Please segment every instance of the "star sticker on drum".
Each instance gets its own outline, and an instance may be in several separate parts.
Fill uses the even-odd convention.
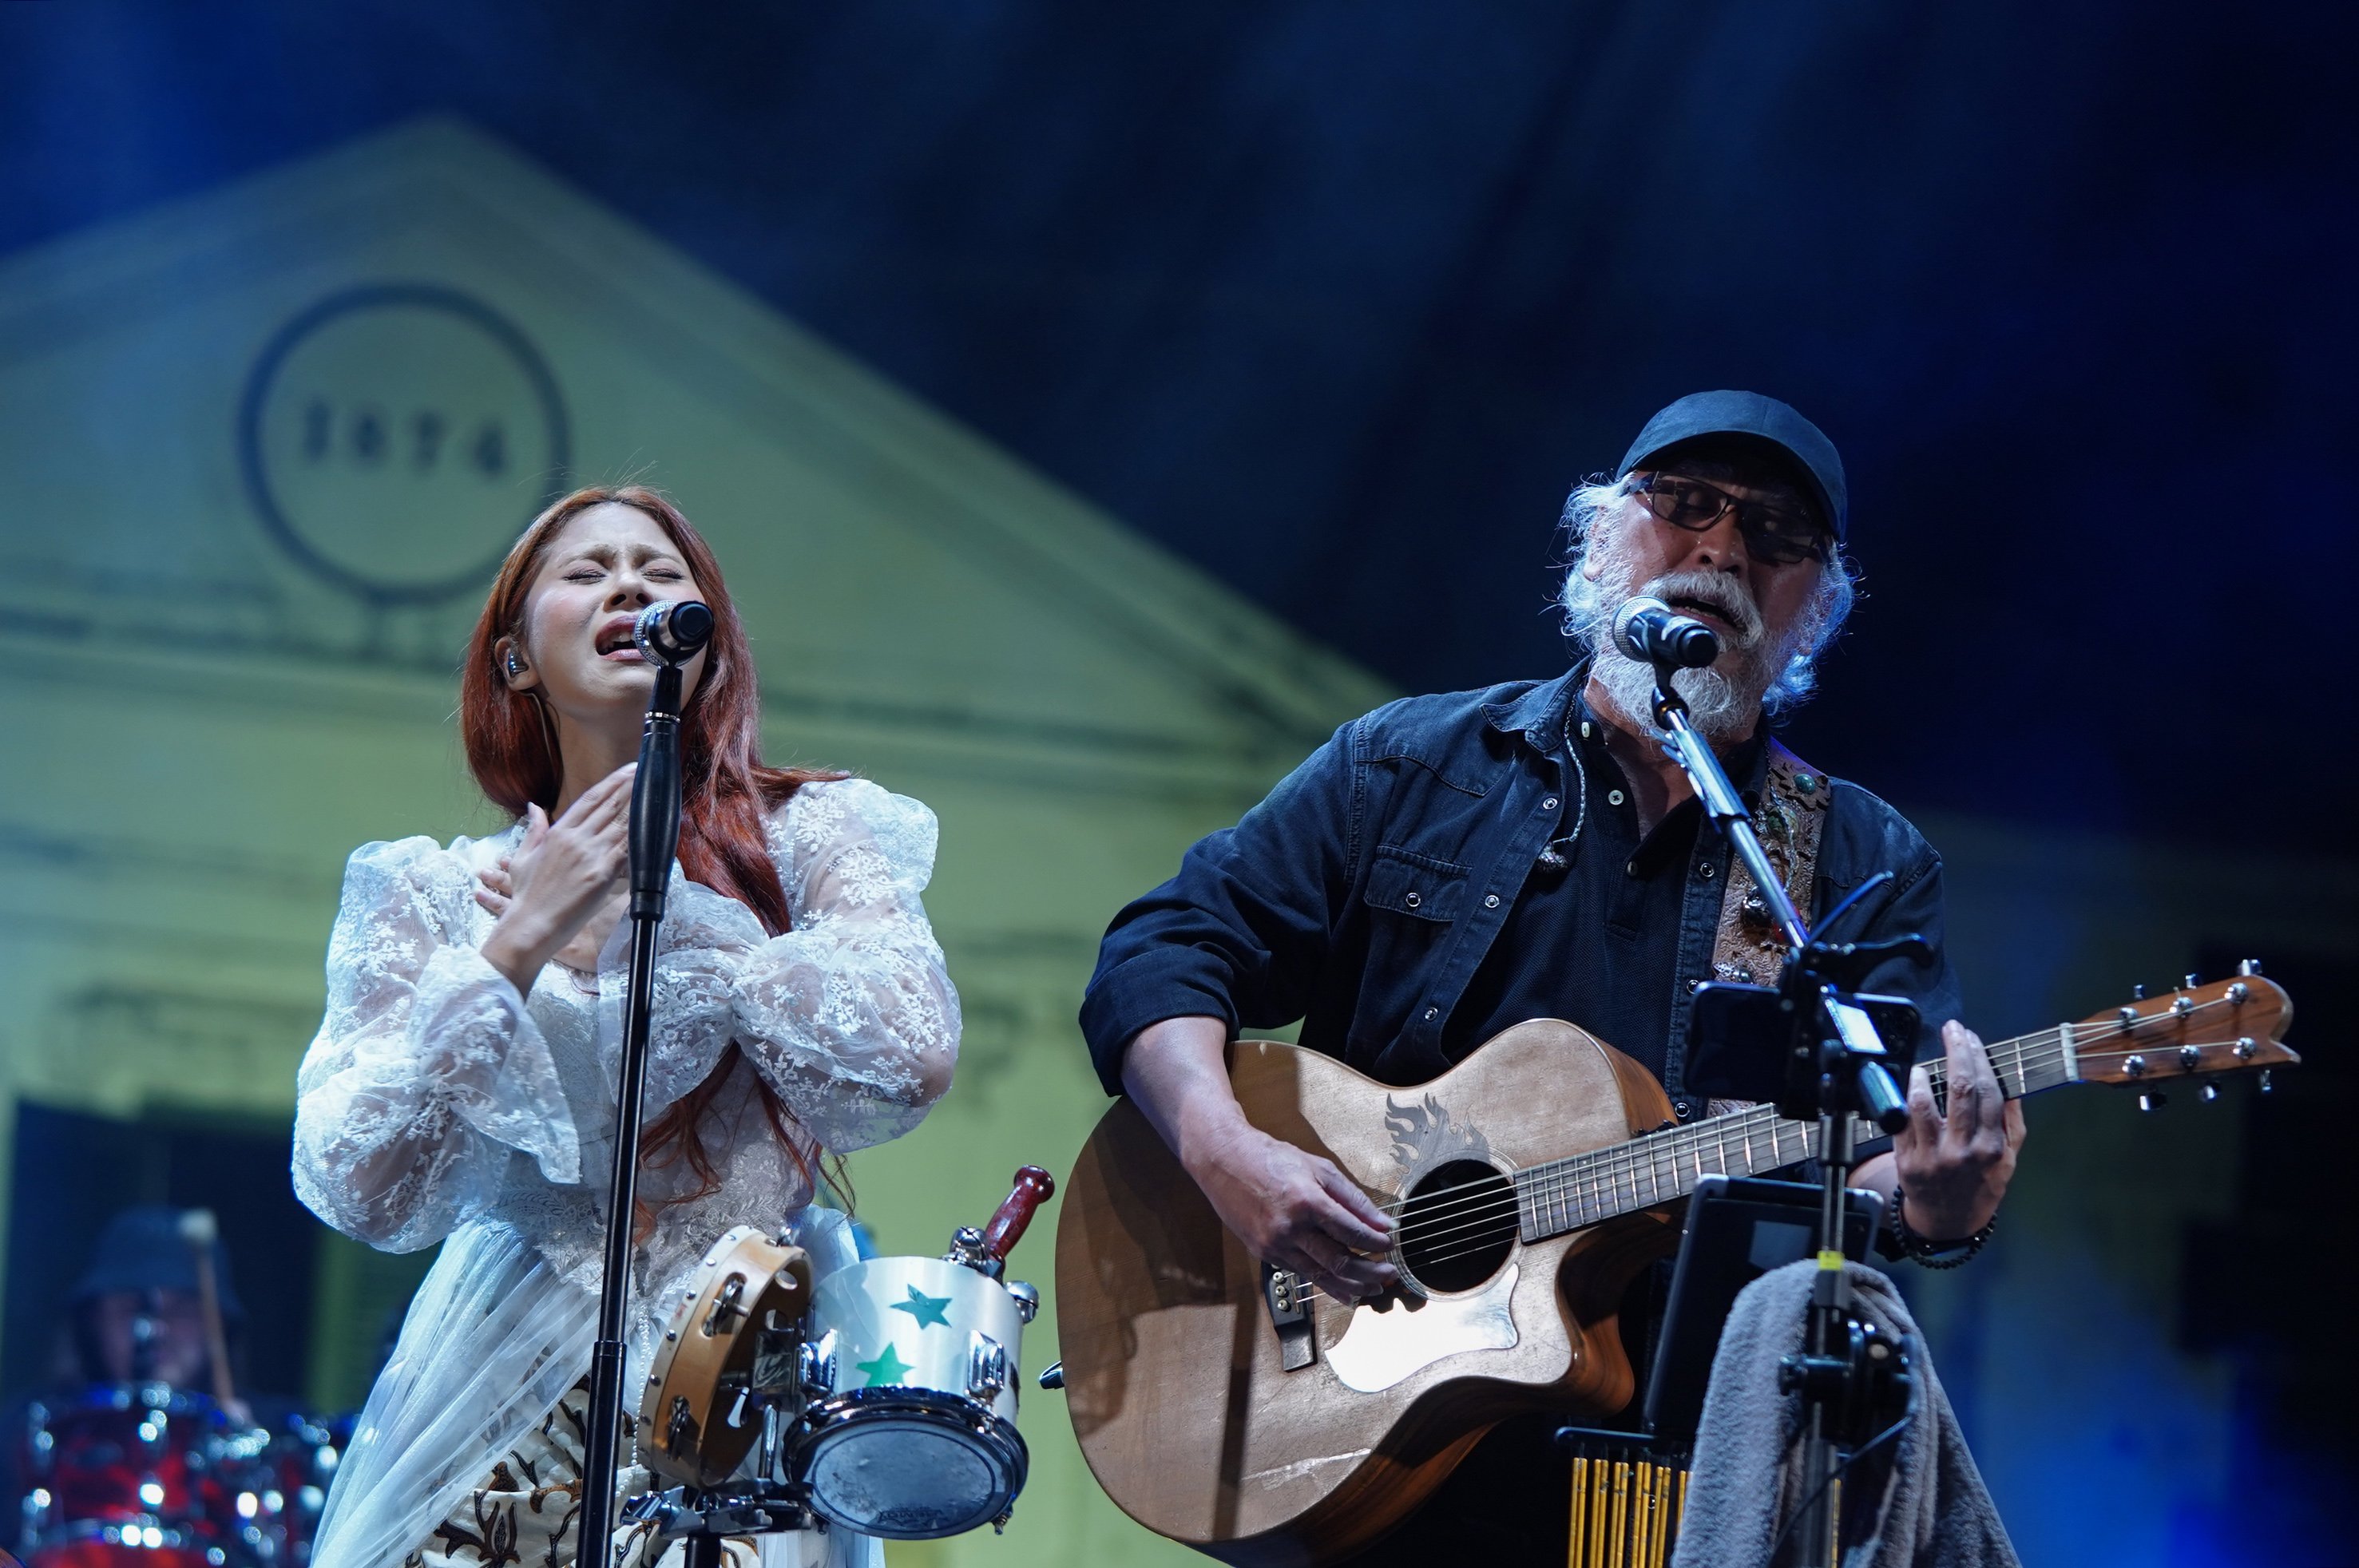
[[[866,1387],[899,1383],[906,1374],[913,1369],[912,1366],[901,1361],[894,1346],[890,1342],[875,1360],[854,1363],[855,1368],[866,1376]]]
[[[893,1303],[890,1309],[909,1313],[920,1329],[931,1325],[949,1326],[944,1310],[951,1303],[952,1298],[935,1298],[928,1296],[912,1285],[908,1287],[908,1299],[902,1303]]]

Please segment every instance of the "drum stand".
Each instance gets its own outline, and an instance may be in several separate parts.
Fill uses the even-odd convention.
[[[680,807],[679,723],[683,699],[683,667],[710,638],[711,618],[707,612],[691,645],[683,646],[678,632],[690,618],[675,613],[672,639],[649,636],[645,614],[636,641],[644,657],[656,665],[656,683],[647,708],[630,810],[629,844],[631,956],[605,1236],[598,1333],[592,1354],[577,1563],[583,1568],[607,1568],[611,1561],[619,1437],[638,1152],[647,1063],[652,970],[678,838]]]
[[[1916,1010],[1892,999],[1860,997],[1854,989],[1876,965],[1894,956],[1930,957],[1930,946],[1916,935],[1878,942],[1833,945],[1810,932],[1762,846],[1747,810],[1707,742],[1690,725],[1685,703],[1672,689],[1678,664],[1658,655],[1652,712],[1666,751],[1686,772],[1700,804],[1746,869],[1789,949],[1777,988],[1706,985],[1699,994],[1697,1016],[1730,1029],[1745,1023],[1774,1039],[1787,1075],[1777,1106],[1781,1115],[1820,1122],[1822,1185],[1816,1273],[1803,1354],[1780,1364],[1780,1390],[1799,1391],[1804,1408],[1802,1500],[1780,1540],[1791,1542],[1783,1563],[1804,1568],[1839,1562],[1841,1448],[1866,1442],[1908,1379],[1903,1357],[1854,1314],[1843,1251],[1844,1189],[1854,1158],[1854,1115],[1864,1114],[1888,1132],[1906,1125],[1908,1110],[1882,1061],[1886,1053],[1864,1001],[1888,1021],[1903,1010],[1913,1031]],[[1871,891],[1891,878],[1887,871],[1866,881],[1820,924],[1830,931]]]

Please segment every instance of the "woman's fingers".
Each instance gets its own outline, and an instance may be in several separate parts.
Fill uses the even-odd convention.
[[[502,894],[479,886],[474,894],[475,902],[496,917],[505,914],[510,905],[511,899]]]
[[[635,762],[617,769],[587,789],[567,815],[582,823],[603,820],[622,813],[629,800],[636,765]]]

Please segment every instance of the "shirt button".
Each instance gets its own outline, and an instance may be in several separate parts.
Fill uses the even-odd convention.
[[[1690,995],[1699,992],[1703,981],[1698,979],[1691,979],[1686,981],[1686,989]]]
[[[1484,908],[1496,908],[1500,902],[1498,895],[1495,893],[1484,896]]]
[[[1625,864],[1625,875],[1635,878],[1639,875],[1639,869],[1638,862],[1634,859]]]
[[[1545,810],[1555,810],[1559,805],[1558,797],[1551,795],[1545,798],[1542,804]]]
[[[1615,789],[1608,792],[1608,800],[1610,805],[1618,806],[1624,803],[1625,796],[1622,791]]]
[[[1426,1021],[1433,1021],[1438,1015],[1438,1007],[1430,1007],[1425,1011],[1424,1017]]]
[[[1407,907],[1413,909],[1419,907],[1421,902],[1421,895],[1417,891],[1410,891],[1406,894],[1405,901]]]
[[[1581,734],[1583,739],[1590,739],[1593,732],[1591,721],[1583,720],[1581,726]]]
[[[1713,865],[1708,862],[1698,867],[1698,874],[1701,879],[1710,880],[1715,876],[1716,872]]]

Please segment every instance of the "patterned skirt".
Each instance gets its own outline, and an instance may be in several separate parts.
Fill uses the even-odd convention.
[[[495,1465],[482,1485],[464,1495],[429,1540],[407,1555],[405,1568],[575,1568],[589,1392],[586,1380],[577,1384],[537,1426],[529,1429]],[[676,1541],[666,1551],[656,1546],[652,1523],[620,1528],[614,1536],[622,1568],[673,1568],[684,1559],[684,1546]],[[728,1568],[757,1568],[759,1549],[752,1537],[729,1537],[723,1541],[723,1561]],[[635,1467],[625,1471],[625,1495],[646,1489],[647,1473]],[[625,1415],[625,1449],[627,1453],[632,1422]]]

